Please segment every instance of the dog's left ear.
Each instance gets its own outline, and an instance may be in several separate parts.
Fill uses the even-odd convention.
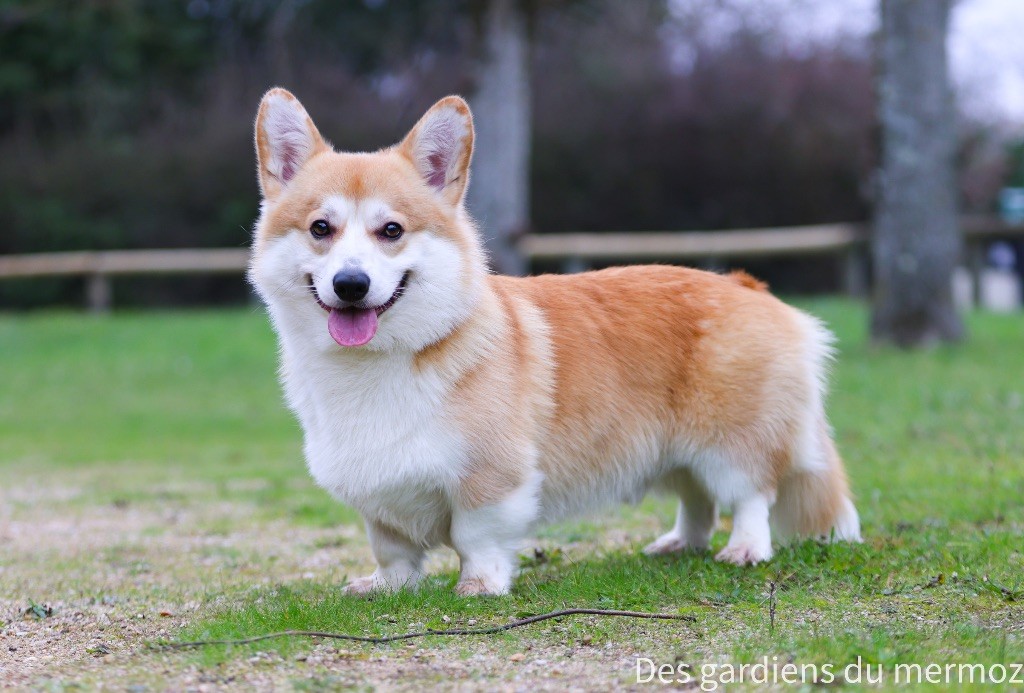
[[[429,109],[403,140],[398,148],[414,165],[426,183],[451,205],[456,206],[461,202],[468,184],[469,168],[473,148],[474,132],[471,112],[466,102],[458,96],[449,96],[442,99]]]

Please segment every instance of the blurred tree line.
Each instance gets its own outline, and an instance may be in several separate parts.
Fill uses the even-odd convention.
[[[112,248],[245,246],[258,205],[251,140],[254,110],[262,91],[278,83],[299,95],[326,137],[341,149],[373,149],[395,142],[433,101],[446,93],[474,94],[479,88],[488,3],[483,0],[190,0],[172,3],[160,0],[0,0],[0,253]],[[699,3],[530,0],[519,4],[529,37],[531,124],[529,200],[532,231],[726,228],[867,219],[878,150],[870,40],[792,46],[769,29],[741,24],[727,35],[705,30],[710,21]],[[963,190],[968,207],[990,206],[1005,165],[982,130],[972,129],[962,138],[961,169],[972,173]],[[227,300],[245,296],[237,277],[137,281],[138,289],[117,302]],[[0,303],[21,305],[62,300],[78,304],[79,285],[72,280],[0,285]],[[807,265],[799,274],[779,263],[761,271],[776,284],[796,288],[830,280],[828,268]],[[704,5],[727,12],[728,1]]]

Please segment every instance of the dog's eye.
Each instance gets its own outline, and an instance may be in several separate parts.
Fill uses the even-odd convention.
[[[381,230],[381,235],[390,240],[395,240],[401,237],[404,230],[397,222],[388,222]]]
[[[314,237],[319,239],[327,236],[332,232],[329,224],[326,220],[318,219],[311,224],[310,228],[310,232]]]

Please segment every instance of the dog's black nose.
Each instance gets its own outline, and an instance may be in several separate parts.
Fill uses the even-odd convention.
[[[370,279],[365,272],[340,271],[333,278],[333,287],[336,294],[341,300],[348,302],[355,302],[364,298],[368,293],[370,286]]]

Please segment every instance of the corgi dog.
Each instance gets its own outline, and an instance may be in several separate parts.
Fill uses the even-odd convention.
[[[425,550],[447,544],[460,558],[459,595],[506,594],[515,578],[520,543],[535,526],[615,502],[638,502],[650,489],[664,489],[680,499],[674,527],[644,549],[649,554],[708,549],[720,507],[732,510],[732,532],[716,559],[743,566],[771,558],[774,538],[808,536],[858,541],[860,524],[824,412],[824,390],[833,337],[816,319],[773,298],[762,284],[742,273],[724,275],[673,266],[622,267],[567,276],[506,277],[489,273],[479,233],[464,206],[475,134],[470,109],[460,97],[448,96],[429,109],[399,144],[370,154],[334,151],[295,96],[277,87],[263,96],[254,127],[262,201],[248,277],[265,303],[280,343],[282,388],[301,425],[308,468],[319,485],[361,513],[377,566],[371,575],[347,582],[349,593],[412,587],[421,579]]]

